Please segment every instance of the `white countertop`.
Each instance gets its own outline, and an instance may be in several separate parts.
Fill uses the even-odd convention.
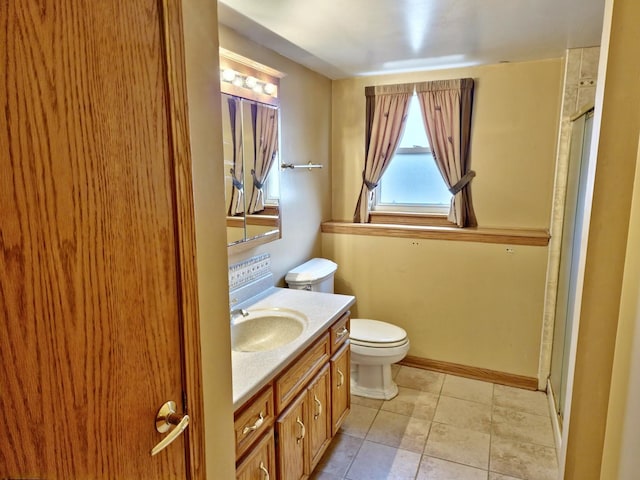
[[[233,401],[235,410],[239,408],[266,384],[273,379],[286,367],[288,362],[301,353],[319,337],[336,320],[355,302],[355,297],[347,295],[332,294],[284,288],[272,287],[263,293],[235,307],[249,310],[269,308],[284,308],[298,311],[304,314],[308,321],[302,334],[296,339],[290,343],[269,351],[259,352],[240,352],[232,351]]]

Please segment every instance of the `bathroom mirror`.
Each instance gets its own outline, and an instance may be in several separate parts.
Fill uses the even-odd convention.
[[[227,243],[231,253],[280,238],[279,177],[279,109],[277,97],[280,73],[232,53],[221,49],[220,63],[221,67],[223,154],[225,181],[225,206],[227,213]]]

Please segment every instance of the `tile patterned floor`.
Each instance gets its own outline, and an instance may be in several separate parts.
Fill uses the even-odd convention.
[[[393,374],[399,388],[399,395],[390,401],[374,400],[353,396],[351,413],[311,477],[314,480],[557,480],[557,464],[553,433],[545,394],[403,366],[393,366]]]

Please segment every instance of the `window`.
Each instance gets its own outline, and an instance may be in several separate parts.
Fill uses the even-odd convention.
[[[444,215],[448,213],[451,199],[451,195],[437,167],[429,146],[418,99],[415,92],[410,101],[407,122],[399,145],[390,164],[379,182],[374,195],[374,205],[372,215],[377,212],[410,212],[426,214]]]
[[[266,205],[278,205],[280,196],[280,169],[279,152],[276,150],[276,156],[272,164],[263,188],[264,194],[264,201]]]

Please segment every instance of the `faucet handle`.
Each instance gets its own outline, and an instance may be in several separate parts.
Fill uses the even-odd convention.
[[[232,319],[237,316],[241,315],[242,317],[246,317],[250,314],[247,310],[243,309],[242,309],[231,310],[230,315],[231,319]]]

